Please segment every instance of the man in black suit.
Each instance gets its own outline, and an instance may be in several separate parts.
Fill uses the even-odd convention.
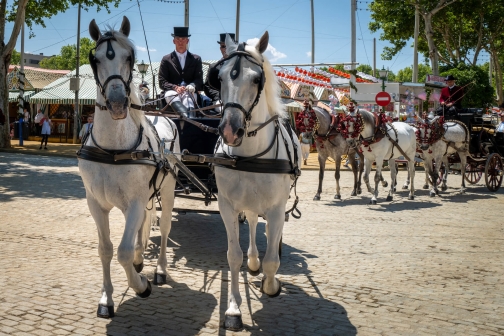
[[[212,100],[214,104],[220,100],[220,92],[219,88],[212,87],[209,83],[213,83],[218,82],[218,77],[220,69],[222,64],[215,66],[219,62],[212,64],[209,67],[204,85],[204,91],[207,97],[208,97]],[[231,39],[235,42],[235,34],[230,33],[230,34],[224,33],[220,35],[220,41],[216,42],[220,45],[220,50],[222,54],[222,59],[227,57],[226,50],[225,39],[226,41],[226,35],[230,35]],[[211,80],[208,79],[211,78]]]
[[[200,56],[191,53],[186,49],[189,41],[188,27],[174,27],[173,42],[175,45],[175,51],[163,57],[160,67],[158,77],[160,88],[165,91],[165,97],[168,104],[174,103],[178,101],[189,109],[194,108],[197,103],[197,94],[195,98],[194,92],[203,90],[203,80],[202,61]]]

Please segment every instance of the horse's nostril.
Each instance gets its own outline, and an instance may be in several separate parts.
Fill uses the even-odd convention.
[[[243,128],[239,128],[237,132],[236,131],[236,136],[239,138],[243,137],[245,133],[245,130]]]

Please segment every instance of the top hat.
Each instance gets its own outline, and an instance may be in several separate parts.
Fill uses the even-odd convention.
[[[224,33],[220,34],[220,41],[217,41],[217,43],[222,44],[224,44],[226,40],[226,35],[230,35],[231,39],[235,42],[236,42],[235,38],[235,34],[231,33]]]
[[[174,33],[170,35],[172,35],[174,37],[188,37],[192,36],[187,32],[189,31],[189,27],[174,27]]]
[[[456,78],[452,75],[448,75],[445,79],[445,81],[456,80]]]

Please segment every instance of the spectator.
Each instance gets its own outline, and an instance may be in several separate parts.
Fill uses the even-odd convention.
[[[88,116],[87,119],[88,122],[82,126],[82,128],[79,134],[79,139],[82,140],[82,137],[86,135],[84,134],[87,134],[93,125],[94,115],[92,114]]]
[[[39,109],[36,116],[35,116],[34,120],[36,128],[36,136],[41,135],[41,127],[40,122],[44,116],[41,110]]]
[[[40,122],[41,128],[41,133],[42,137],[41,144],[39,148],[40,149],[42,149],[42,146],[45,140],[45,144],[44,149],[47,150],[47,146],[48,138],[51,133],[51,129],[52,123],[47,114],[45,114],[41,120]]]

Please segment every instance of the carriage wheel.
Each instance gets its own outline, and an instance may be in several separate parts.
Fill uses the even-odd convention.
[[[503,177],[503,163],[501,158],[499,154],[493,152],[488,158],[486,162],[485,169],[485,179],[487,187],[490,191],[495,192],[499,189],[502,183]]]
[[[483,173],[479,168],[477,164],[466,163],[464,179],[471,184],[475,184],[479,182],[483,174]]]

